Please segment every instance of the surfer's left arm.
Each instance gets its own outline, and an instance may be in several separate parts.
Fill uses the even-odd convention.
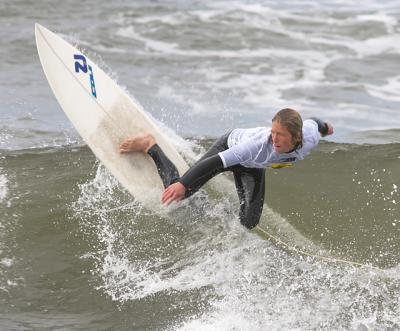
[[[201,160],[196,163],[186,171],[186,172],[176,183],[172,184],[163,192],[161,200],[163,204],[168,205],[173,202],[177,202],[191,195],[195,192],[207,181],[217,174],[222,170],[224,166],[220,156],[217,153]]]
[[[333,134],[333,129],[332,125],[317,118],[314,117],[303,121],[303,144],[302,148],[298,150],[299,154],[299,158],[302,159],[311,152],[312,149],[318,145],[320,138],[329,135]]]

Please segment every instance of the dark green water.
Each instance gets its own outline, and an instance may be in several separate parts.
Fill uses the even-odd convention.
[[[236,214],[237,206],[233,190],[224,198],[200,193],[179,207],[162,214],[157,214],[140,207],[97,162],[87,147],[71,147],[1,152],[0,167],[4,184],[1,206],[0,284],[1,288],[0,325],[7,330],[43,330],[70,329],[79,330],[240,329],[254,328],[289,329],[297,326],[301,329],[398,329],[400,308],[398,302],[400,283],[398,277],[400,225],[398,208],[400,169],[400,144],[358,145],[322,143],[310,157],[292,168],[267,171],[267,207],[261,225],[291,245],[305,247],[313,254],[320,253],[381,267],[383,271],[325,262],[291,253],[239,225]]]

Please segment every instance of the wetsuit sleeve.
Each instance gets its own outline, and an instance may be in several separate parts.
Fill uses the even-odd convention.
[[[318,130],[322,136],[326,136],[328,133],[329,128],[328,127],[327,123],[318,118],[314,117],[309,118],[318,124]]]
[[[209,157],[202,159],[193,165],[179,180],[186,188],[186,197],[190,196],[209,180],[217,174],[222,172],[224,167],[221,159],[219,155],[216,154]]]

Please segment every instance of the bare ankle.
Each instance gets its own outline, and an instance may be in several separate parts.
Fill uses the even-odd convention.
[[[147,146],[145,147],[144,152],[147,153],[148,153],[148,152],[156,143],[156,141],[153,135],[149,134],[146,137]]]

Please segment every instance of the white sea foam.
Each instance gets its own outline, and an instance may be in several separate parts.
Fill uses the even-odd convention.
[[[100,280],[98,289],[120,304],[164,293],[200,291],[210,298],[204,304],[203,313],[195,315],[171,328],[181,330],[227,330],[249,328],[256,330],[269,330],[316,328],[339,329],[354,326],[380,326],[381,320],[376,315],[375,302],[382,296],[389,298],[388,294],[397,283],[388,273],[385,277],[387,286],[382,287],[381,275],[377,272],[308,260],[296,255],[290,255],[244,229],[233,214],[230,200],[222,201],[207,210],[200,223],[185,227],[186,232],[203,233],[180,247],[178,256],[156,257],[145,259],[131,259],[137,254],[131,244],[141,239],[136,218],[146,217],[146,212],[136,206],[128,206],[126,210],[132,217],[122,220],[104,212],[105,207],[121,203],[115,196],[115,182],[104,173],[93,182],[88,182],[87,187],[97,187],[94,192],[86,189],[82,191],[84,195],[81,206],[93,222],[93,215],[100,215],[99,222],[89,225],[85,216],[83,233],[92,227],[101,246],[94,246],[86,257],[94,261],[97,266],[93,272]],[[385,319],[394,323],[397,317],[390,307],[395,303],[387,298],[384,303]],[[215,217],[226,226],[206,222],[211,217]],[[157,246],[155,236],[148,242],[142,242],[143,245]],[[161,246],[152,248],[160,254],[168,248]],[[159,219],[153,220],[150,228],[158,226]],[[180,221],[177,213],[175,223]],[[185,219],[182,226],[190,220]],[[277,217],[270,213],[268,217]],[[179,238],[172,238],[172,243]]]
[[[204,105],[208,94],[218,95],[219,110],[230,103],[251,113],[251,118],[264,116],[262,106],[254,110],[256,105],[270,105],[274,108],[290,103],[299,107],[322,103],[316,95],[321,87],[328,87],[321,94],[330,102],[348,102],[347,98],[352,92],[336,93],[346,87],[348,83],[375,84],[373,74],[377,72],[379,80],[389,79],[387,71],[396,71],[395,56],[400,53],[398,5],[395,1],[365,1],[361,7],[356,1],[275,1],[259,2],[231,1],[228,6],[225,1],[216,1],[197,6],[180,2],[155,6],[148,4],[129,5],[117,2],[107,17],[107,24],[100,29],[83,29],[81,23],[68,31],[58,28],[61,35],[73,44],[114,57],[114,68],[117,72],[119,63],[124,66],[124,78],[132,93],[144,98],[152,98],[151,89],[162,90],[166,86],[171,88],[177,104],[188,108],[191,114],[215,114]],[[48,119],[43,125],[48,133],[59,130],[67,121],[61,112],[54,112],[56,102],[45,83],[38,90],[34,83],[40,67],[28,74],[19,66],[20,71],[10,74],[14,70],[5,63],[6,76],[12,77],[11,90],[6,90],[2,102],[2,119],[9,118],[14,123],[14,114],[36,108],[37,119]],[[375,101],[384,108],[394,106],[389,103],[398,102],[397,91],[389,85],[371,86],[368,97],[355,95],[354,100],[376,109]],[[24,123],[30,136],[22,136],[17,143],[29,147],[41,144],[41,140],[31,138],[41,134],[31,130],[29,123]],[[0,148],[14,148],[13,131],[0,133]],[[333,81],[336,75],[326,76],[326,69],[338,60],[344,67],[339,68],[338,81]],[[346,72],[346,62],[349,58],[357,67],[356,73]],[[366,129],[379,120],[361,122],[358,129]],[[215,134],[204,124],[199,122],[199,131],[209,134]],[[369,59],[374,58],[374,71],[369,75]],[[10,41],[7,45],[13,45],[16,37],[5,32]],[[269,71],[261,67],[260,63],[270,64]],[[26,99],[24,95],[31,95],[38,98]],[[321,116],[328,115],[329,111],[324,111]],[[244,122],[245,114],[239,121]],[[98,55],[93,59],[98,63]],[[188,92],[189,85],[194,90]],[[333,82],[339,85],[328,85]]]
[[[368,8],[361,8],[354,3],[335,2],[294,2],[289,4],[272,2],[262,3],[245,3],[233,0],[228,7],[224,1],[217,1],[198,8],[185,7],[176,10],[160,9],[139,15],[131,8],[115,14],[109,19],[115,24],[109,34],[116,38],[116,42],[108,43],[89,44],[83,40],[80,44],[103,53],[108,52],[120,54],[133,52],[132,58],[154,59],[156,77],[148,71],[142,81],[139,77],[130,84],[144,83],[152,85],[162,100],[168,100],[179,109],[187,109],[189,114],[205,116],[210,113],[210,109],[227,109],[229,113],[243,114],[251,113],[253,117],[260,116],[266,105],[273,110],[291,105],[299,109],[316,109],[329,119],[330,115],[314,96],[321,93],[328,102],[347,102],[347,86],[351,89],[352,75],[344,73],[345,79],[336,81],[326,74],[326,69],[341,60],[356,59],[360,61],[360,68],[369,66],[362,61],[368,57],[399,53],[397,18],[391,3],[380,4],[374,1],[368,2]],[[368,94],[373,98],[382,98],[388,102],[397,102],[396,88],[388,84],[384,86],[368,86]],[[169,73],[163,73],[162,85],[158,79],[158,61],[163,71],[163,64],[173,62],[177,58],[183,58],[182,73],[172,66]],[[197,32],[196,37],[205,47],[198,47],[187,38],[195,28]],[[380,34],[359,32],[371,24],[376,25]],[[361,110],[373,111],[373,107],[358,107],[355,101],[351,108],[360,110],[362,116],[369,118]],[[182,34],[164,33],[167,26],[172,30],[182,29]],[[214,104],[208,104],[210,92],[216,96]],[[210,38],[209,27],[215,27],[215,36]],[[173,109],[166,109],[170,117],[176,116]],[[363,121],[363,125],[376,125],[375,121]],[[346,117],[344,127],[340,126],[337,131],[348,129]],[[368,105],[369,101],[361,96],[360,103]],[[317,10],[315,15],[309,16],[309,9]],[[253,39],[254,31],[261,36]],[[352,86],[365,83],[358,80]],[[178,117],[176,123],[178,129],[179,123]],[[226,31],[225,26],[232,27]],[[333,4],[340,5],[337,9]],[[175,83],[169,84],[169,79]],[[222,42],[216,43],[217,38]],[[313,92],[320,89],[325,91]]]
[[[146,34],[146,30],[128,20],[117,30],[117,34],[143,43],[144,47],[141,52],[155,54],[159,56],[192,58],[201,61],[214,58],[236,61],[237,65],[229,65],[229,61],[223,63],[215,62],[213,66],[200,66],[191,70],[196,77],[202,77],[203,83],[197,83],[191,94],[177,86],[161,86],[158,90],[159,96],[190,110],[191,114],[207,114],[210,110],[204,99],[206,91],[215,91],[226,99],[220,98],[219,103],[230,102],[235,103],[235,97],[242,103],[236,108],[230,108],[229,112],[240,112],[245,106],[247,114],[256,106],[255,114],[267,105],[272,109],[279,109],[290,104],[299,109],[314,109],[321,113],[321,108],[312,98],[308,97],[308,92],[317,89],[325,89],[328,94],[333,91],[346,89],[346,85],[357,90],[357,84],[344,81],[333,82],[327,79],[325,70],[332,63],[350,56],[359,59],[389,53],[399,53],[400,49],[395,41],[397,37],[396,29],[397,19],[389,13],[380,10],[377,14],[365,14],[351,15],[347,12],[344,18],[326,16],[323,5],[319,6],[322,14],[311,17],[303,12],[292,12],[286,9],[276,9],[262,4],[245,4],[235,1],[229,9],[222,3],[216,3],[206,10],[193,10],[186,13],[169,13],[161,19],[176,25],[183,24],[190,18],[196,17],[201,21],[215,24],[220,17],[240,19],[245,28],[257,28],[265,31],[267,35],[272,32],[284,36],[289,42],[284,48],[275,45],[271,47],[267,44],[255,47],[245,47],[233,50],[221,48],[206,47],[201,49],[191,49],[180,45],[179,39],[172,43],[157,38],[155,34]],[[388,34],[360,40],[353,38],[347,34],[312,31],[311,33],[282,24],[284,19],[299,22],[349,28],[357,24],[365,24],[369,22],[382,23]],[[397,101],[397,87],[391,83],[382,87],[366,86],[371,97],[384,97],[388,102]],[[364,111],[373,112],[373,108],[352,104],[353,114],[359,113],[366,118]],[[342,118],[344,125],[339,127],[337,131],[349,129],[355,123],[350,116],[349,121]],[[236,67],[244,63],[252,70],[236,73]],[[299,41],[305,48],[290,48],[290,41]],[[139,23],[157,22],[157,17],[153,15],[148,20],[141,18]],[[275,64],[266,69],[261,66],[269,63],[272,58]],[[330,113],[323,112],[327,119],[332,118]],[[213,104],[213,108],[223,108],[223,105]],[[291,91],[295,91],[294,96],[288,100]],[[334,48],[327,51],[323,45]],[[380,128],[385,126],[383,116]],[[376,122],[368,124],[376,128]]]
[[[8,186],[7,188],[8,182],[8,181],[7,177],[3,174],[1,173],[2,171],[1,167],[0,169],[0,202],[3,202],[7,196],[8,192]]]
[[[152,232],[167,221],[141,208],[138,204],[124,203],[128,197],[119,193],[119,186],[101,166],[95,179],[82,186],[77,211],[85,218],[82,227],[84,233],[89,232],[97,238],[89,253],[85,257],[95,262],[96,267],[92,272],[99,281],[97,288],[119,304],[163,294],[199,291],[209,299],[199,306],[201,312],[171,327],[175,330],[214,330],[251,329],[258,330],[305,329],[309,328],[344,329],[355,327],[374,327],[383,323],[381,318],[376,315],[376,301],[384,305],[385,316],[384,320],[394,324],[398,318],[391,308],[394,303],[389,294],[396,286],[397,280],[390,275],[397,273],[398,268],[388,273],[320,262],[284,252],[265,240],[243,229],[233,211],[236,207],[230,195],[224,200],[213,202],[205,195],[207,206],[202,213],[200,221],[196,222],[191,214],[177,209],[169,227],[181,226],[188,237],[179,244],[178,254],[167,253],[180,239],[173,235],[166,245],[159,243],[154,235],[145,241],[141,238],[147,231]],[[138,250],[144,245],[146,249],[156,252],[153,257],[141,258]],[[278,226],[283,223],[278,215],[269,210],[267,218]],[[304,246],[306,239],[295,235],[292,228],[289,234],[297,244]],[[143,229],[138,222],[145,217],[147,226]],[[281,226],[282,234],[289,231]],[[170,237],[167,230],[162,237]],[[387,284],[382,288],[382,277]],[[379,299],[383,296],[388,299],[383,302]]]
[[[1,265],[8,268],[12,266],[14,264],[14,260],[10,258],[4,258],[0,260],[0,265]]]
[[[381,287],[379,276],[352,270],[337,269],[332,266],[309,264],[292,257],[282,255],[269,256],[265,252],[269,250],[264,248],[256,253],[250,254],[243,259],[226,261],[227,265],[231,263],[235,264],[226,274],[224,282],[215,286],[219,299],[215,299],[212,303],[213,309],[201,316],[192,319],[180,326],[179,330],[215,330],[250,329],[254,330],[313,329],[323,328],[332,329],[348,329],[346,320],[341,317],[346,315],[352,325],[358,326],[364,318],[368,319],[371,326],[376,326],[380,319],[376,315],[373,302],[380,296],[388,291]],[[399,319],[394,314],[387,316],[388,320],[394,322]],[[224,263],[216,256],[215,264]],[[248,266],[252,262],[257,264],[254,269]],[[354,295],[361,290],[367,295]]]
[[[291,50],[280,48],[261,48],[253,49],[225,50],[221,49],[215,50],[197,50],[183,49],[179,47],[179,44],[165,42],[148,37],[143,36],[132,26],[131,26],[118,29],[117,35],[137,40],[143,42],[145,48],[162,54],[183,56],[196,58],[203,57],[211,57],[232,59],[239,58],[262,58],[275,57],[286,58],[291,57],[308,61],[311,63],[315,60],[316,56],[313,56],[315,53],[320,60],[322,53],[314,51],[302,50]]]
[[[387,83],[379,86],[370,84],[365,84],[366,88],[367,86],[368,93],[375,97],[381,98],[381,99],[390,101],[399,102],[400,102],[400,76],[395,76],[387,79]]]
[[[172,101],[176,104],[180,105],[180,106],[190,110],[193,115],[207,113],[209,110],[208,104],[200,99],[196,99],[188,95],[187,92],[182,93],[168,86],[163,86],[158,90],[157,95],[158,97],[163,98],[167,100]],[[179,118],[175,122],[179,126]],[[165,116],[171,117],[170,112]]]

